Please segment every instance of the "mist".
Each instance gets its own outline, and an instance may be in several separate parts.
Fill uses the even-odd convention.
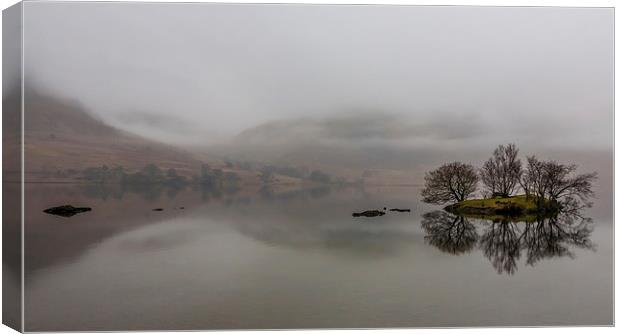
[[[446,159],[474,160],[490,152],[499,143],[515,142],[526,152],[570,152],[576,157],[597,154],[610,162],[613,132],[613,8],[559,8],[387,6],[100,3],[25,3],[25,62],[26,84],[45,88],[54,94],[77,100],[94,115],[110,125],[151,139],[208,153],[259,160],[313,162],[351,166],[362,165],[411,170]],[[301,161],[286,152],[300,156],[313,155]]]

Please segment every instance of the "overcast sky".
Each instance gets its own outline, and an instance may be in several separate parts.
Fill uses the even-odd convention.
[[[177,143],[209,143],[230,138],[246,130],[265,130],[264,123],[287,127],[289,135],[297,135],[293,130],[353,142],[369,137],[404,145],[428,145],[455,142],[477,144],[510,142],[566,148],[609,150],[612,146],[613,66],[613,9],[368,6],[173,4],[151,3],[62,3],[26,2],[25,7],[25,68],[28,82],[79,101],[108,123],[143,135]]]

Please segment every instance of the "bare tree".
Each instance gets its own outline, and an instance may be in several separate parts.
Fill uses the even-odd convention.
[[[465,200],[477,190],[478,176],[473,166],[459,162],[452,162],[441,166],[437,169],[426,173],[425,178],[425,186],[421,193],[424,202],[428,203],[441,204],[451,202],[459,202]]]
[[[585,203],[589,204],[588,200],[595,194],[591,189],[593,181],[597,179],[597,173],[592,173],[573,175],[577,168],[577,165],[566,165],[558,163],[554,161],[550,161],[546,163],[546,174],[548,198],[555,201],[561,201],[568,198],[578,199]]]
[[[506,146],[500,145],[493,151],[493,156],[486,161],[480,171],[480,177],[488,192],[493,196],[509,197],[517,190],[522,173],[521,162],[517,157],[519,151],[515,144],[509,144]]]
[[[538,199],[542,201],[545,197],[546,191],[545,166],[545,162],[538,160],[535,156],[531,156],[527,158],[528,165],[521,179],[521,186],[524,190],[527,196],[535,195]]]
[[[592,184],[597,178],[597,173],[578,174],[574,175],[577,165],[567,165],[559,163],[555,161],[540,161],[534,156],[530,156],[528,160],[527,168],[521,179],[521,185],[528,196],[532,194],[537,196],[540,204],[545,199],[568,205],[573,208],[592,205],[588,200],[594,195],[592,189]]]

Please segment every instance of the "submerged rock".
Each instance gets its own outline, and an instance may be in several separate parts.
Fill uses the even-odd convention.
[[[373,217],[386,215],[384,211],[374,210],[368,210],[360,213],[353,213],[352,216],[355,217],[362,217],[360,216],[367,217]]]
[[[151,211],[163,211],[163,208],[156,208]]]
[[[52,207],[42,211],[49,214],[56,215],[66,217],[70,217],[76,214],[89,211],[93,210],[89,207],[74,207],[70,205],[62,205],[64,206]]]
[[[403,209],[394,208],[390,209],[390,211],[399,212],[411,212],[411,210],[409,209]]]

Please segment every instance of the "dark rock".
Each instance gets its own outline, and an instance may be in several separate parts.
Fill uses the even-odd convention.
[[[369,210],[359,213],[353,213],[352,216],[355,217],[362,217],[360,216],[367,217],[372,217],[381,216],[385,215],[385,212],[377,210]]]
[[[163,208],[156,208],[154,209],[152,210],[154,211],[163,211]]]
[[[42,211],[49,214],[56,215],[66,217],[70,217],[76,214],[84,212],[91,211],[92,209],[88,207],[74,207],[70,205],[62,205],[64,206],[52,207]]]
[[[390,209],[390,211],[399,212],[411,212],[411,210],[409,209],[403,209],[394,208]]]

